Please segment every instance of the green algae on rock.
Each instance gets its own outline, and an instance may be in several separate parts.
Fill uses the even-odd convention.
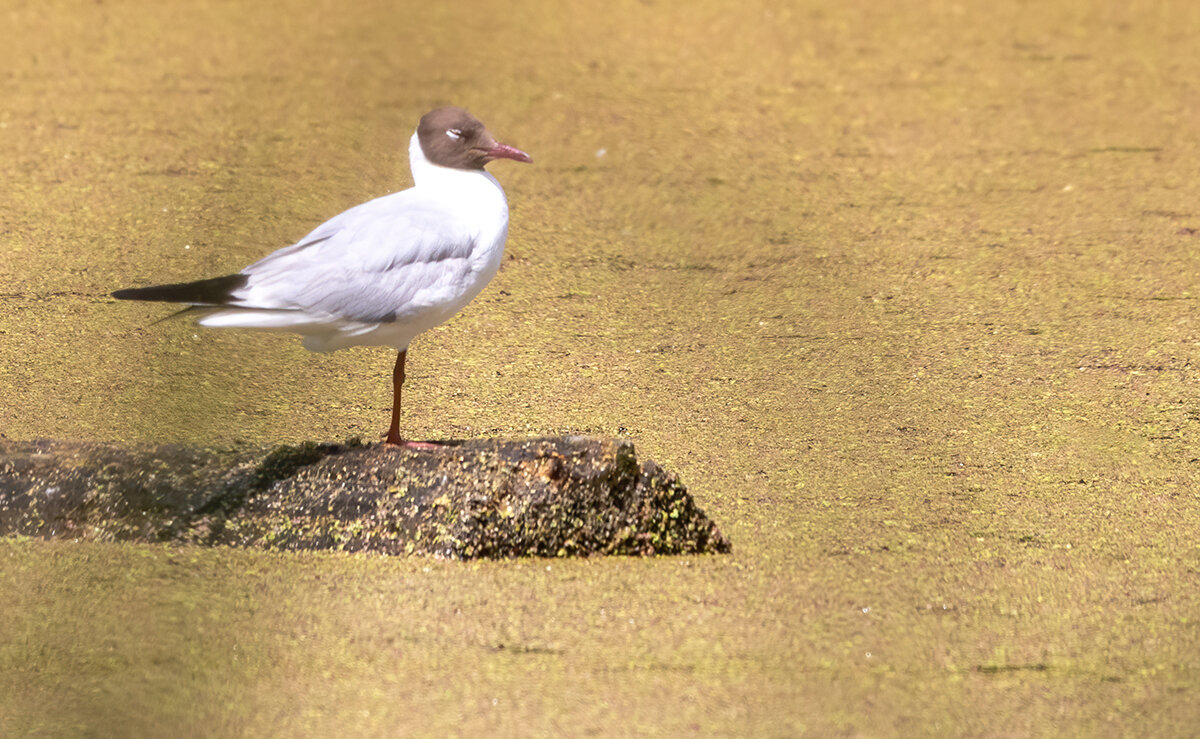
[[[639,464],[631,442],[578,436],[527,440],[485,440],[453,442],[429,451],[364,444],[306,444],[265,449],[208,449],[175,445],[127,447],[111,444],[54,441],[0,442],[0,533],[52,538],[217,544],[269,549],[366,551],[390,554],[428,554],[458,559],[607,554],[654,555],[729,551],[731,546],[678,480],[650,460]]]

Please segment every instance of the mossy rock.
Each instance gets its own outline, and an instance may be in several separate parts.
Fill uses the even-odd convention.
[[[639,464],[631,442],[578,436],[525,440],[478,440],[449,443],[431,450],[378,445],[309,443],[272,449],[141,446],[53,441],[0,442],[0,533],[53,538],[216,544],[274,549],[368,551],[390,554],[428,554],[452,558],[728,552],[730,545],[676,477],[649,461]]]

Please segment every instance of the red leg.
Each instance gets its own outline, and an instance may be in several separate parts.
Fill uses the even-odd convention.
[[[384,443],[399,446],[403,446],[414,449],[437,449],[441,446],[437,443],[406,441],[401,438],[399,430],[399,421],[401,402],[402,388],[405,378],[405,372],[406,350],[399,351],[393,373],[393,390],[394,394],[391,421]]]
[[[402,350],[398,354],[393,373],[393,390],[394,394],[391,421],[386,437],[385,442],[389,444],[398,445],[404,444],[399,433],[399,422],[402,388],[405,378],[405,372],[406,350]]]

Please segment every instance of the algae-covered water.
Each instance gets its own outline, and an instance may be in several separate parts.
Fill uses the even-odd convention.
[[[452,563],[434,560],[0,540],[0,735],[115,735],[1192,735],[1200,719],[1200,215],[1199,5],[1188,2],[620,2],[598,5],[381,2],[8,2],[0,15],[6,36],[0,130],[0,432],[10,438],[286,443],[377,436],[387,424],[391,355],[377,348],[314,356],[288,336],[205,331],[164,317],[168,307],[113,302],[111,289],[231,273],[352,204],[408,185],[406,142],[419,115],[438,104],[464,104],[536,164],[490,166],[509,192],[512,220],[507,256],[497,280],[454,321],[417,339],[410,352],[404,425],[413,438],[617,434],[680,475],[735,546],[732,556]]]

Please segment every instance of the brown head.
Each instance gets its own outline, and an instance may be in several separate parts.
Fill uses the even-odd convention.
[[[431,111],[421,118],[417,132],[422,151],[431,163],[446,167],[470,170],[481,170],[491,160],[503,158],[523,162],[532,162],[532,158],[527,154],[513,147],[501,144],[489,133],[481,122],[465,110],[457,107],[445,107]]]

